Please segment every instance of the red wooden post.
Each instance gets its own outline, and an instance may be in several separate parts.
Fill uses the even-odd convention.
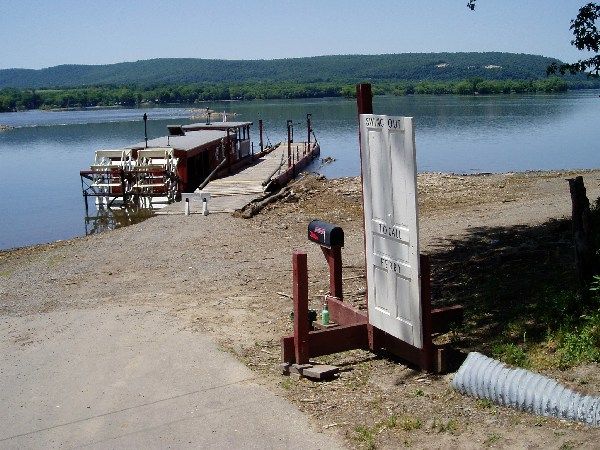
[[[342,272],[342,262],[341,247],[337,246],[333,246],[329,248],[321,246],[329,267],[329,273],[330,295],[339,299],[343,299]]]
[[[366,83],[356,85],[356,91],[357,111],[358,115],[363,114],[373,114],[372,96],[371,85]],[[361,158],[361,198],[363,209],[364,211],[365,201],[363,187],[362,160],[362,150],[360,147],[361,143],[360,128],[360,121],[359,123],[358,129],[359,147],[359,154]],[[374,342],[374,338],[372,330],[372,327],[369,327],[368,337],[371,348],[373,348]],[[367,236],[365,234],[363,242],[363,250],[365,257],[365,267],[367,266],[366,241]],[[368,316],[368,293],[365,297],[365,301],[367,308],[367,318]],[[363,214],[363,233],[366,228],[365,225],[365,218]],[[367,293],[368,291],[368,279],[366,283]]]
[[[421,363],[421,369],[431,372],[434,372],[434,354],[435,348],[432,339],[431,289],[430,268],[430,261],[429,256],[420,254],[420,281],[421,307],[422,325],[423,343]]]
[[[294,251],[292,260],[293,270],[293,290],[294,312],[294,335],[295,357],[297,364],[306,364],[309,360],[309,350],[308,295],[308,280],[307,257],[306,252]]]
[[[369,84],[360,84],[356,86],[357,106],[358,114],[373,114],[372,96],[371,85]]]

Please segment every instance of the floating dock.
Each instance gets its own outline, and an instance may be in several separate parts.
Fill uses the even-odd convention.
[[[320,147],[318,142],[299,142],[297,143],[280,143],[271,151],[257,158],[253,164],[234,174],[211,181],[201,189],[197,189],[193,195],[183,195],[190,203],[189,207],[192,212],[200,212],[202,208],[201,194],[211,194],[208,207],[211,213],[220,212],[232,212],[239,210],[252,201],[280,188],[294,178],[315,158],[320,155]],[[184,205],[175,202],[162,209],[156,214],[183,214],[185,210]]]

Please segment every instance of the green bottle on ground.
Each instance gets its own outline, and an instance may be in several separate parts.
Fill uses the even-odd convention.
[[[325,302],[323,308],[321,315],[321,321],[323,325],[329,325],[330,318],[330,314],[328,310],[327,302]]]

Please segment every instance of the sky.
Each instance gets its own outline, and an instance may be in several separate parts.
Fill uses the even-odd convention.
[[[180,57],[222,59],[269,59],[338,54],[370,54],[420,52],[499,51],[538,54],[571,62],[586,56],[571,46],[570,21],[587,1],[565,0],[478,0],[476,11],[470,11],[466,6],[467,0],[214,0],[0,0],[0,68],[41,68],[64,64],[103,64],[166,57]]]

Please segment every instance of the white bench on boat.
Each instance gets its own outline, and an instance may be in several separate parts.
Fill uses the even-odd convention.
[[[176,169],[179,159],[174,157],[174,152],[172,148],[164,147],[158,147],[156,148],[147,148],[138,150],[137,159],[139,165],[161,167],[168,171],[173,171]]]
[[[182,198],[182,202],[184,206],[184,211],[185,215],[191,215],[191,203],[193,199],[199,200],[202,204],[202,214],[206,216],[209,214],[208,205],[208,201],[212,195],[209,192],[202,192],[184,193],[181,194]]]
[[[100,149],[95,152],[95,158],[94,162],[91,166],[91,170],[104,170],[114,168],[127,168],[131,166],[133,162],[132,157],[132,149]]]

